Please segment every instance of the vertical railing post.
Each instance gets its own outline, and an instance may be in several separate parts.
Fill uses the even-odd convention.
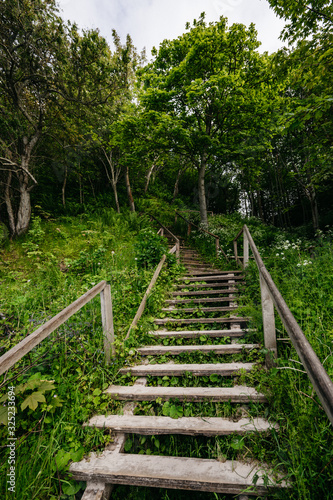
[[[233,243],[234,247],[234,249],[235,263],[237,264],[239,263],[238,254],[238,249],[237,240],[235,239]]]
[[[191,225],[189,222],[188,225],[187,236],[190,236],[191,232]]]
[[[247,267],[249,259],[249,242],[247,234],[244,228],[243,235],[243,267],[244,269]]]
[[[176,244],[176,256],[177,262],[179,265],[180,261],[180,243],[179,239],[177,239]]]
[[[115,355],[114,340],[113,311],[112,313],[111,285],[106,285],[104,289],[100,292],[102,321],[104,338],[104,346],[105,358],[106,364],[110,364],[111,358],[111,350],[113,356]]]
[[[164,228],[161,228],[161,234],[160,232],[161,236],[164,236]]]
[[[273,358],[277,358],[277,352],[276,331],[275,327],[274,304],[270,294],[266,283],[260,272],[260,286],[261,290],[262,312],[263,318],[264,340],[265,348],[269,350],[268,354],[266,354],[266,366],[269,368],[274,365],[274,360],[271,358],[273,353]]]
[[[219,255],[219,238],[215,238],[215,242],[216,254],[217,259]]]

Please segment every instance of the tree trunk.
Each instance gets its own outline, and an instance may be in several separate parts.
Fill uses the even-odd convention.
[[[64,178],[62,188],[62,201],[64,208],[66,204],[65,194],[65,191],[67,179],[67,164],[65,167]]]
[[[133,212],[135,212],[135,206],[131,188],[129,177],[129,171],[128,166],[126,166],[125,173],[125,180],[127,191],[128,198],[130,209]]]
[[[5,191],[5,201],[8,215],[10,231],[13,236],[15,233],[15,219],[10,195],[10,191],[12,178],[12,172],[11,170],[8,172],[8,176]]]
[[[147,193],[151,176],[155,167],[155,166],[154,162],[150,168],[149,169],[146,178],[146,183],[144,191],[145,195]]]
[[[179,190],[179,183],[182,171],[182,169],[179,169],[178,172],[174,188],[172,203],[174,203],[175,200],[178,194]]]
[[[199,169],[198,184],[198,192],[199,198],[200,214],[201,224],[206,225],[208,224],[207,211],[206,197],[205,190],[205,173],[207,157],[206,154],[202,154],[201,164]]]
[[[116,205],[117,213],[120,213],[120,207],[118,198],[117,189],[117,183],[115,182],[111,182],[114,193],[114,196]]]
[[[30,191],[28,187],[28,175],[23,175],[24,179],[20,186],[20,198],[17,219],[15,234],[19,236],[27,231],[29,226],[31,214],[31,206]]]
[[[318,207],[317,198],[315,190],[313,186],[309,186],[307,190],[307,196],[310,202],[312,219],[313,226],[315,233],[319,228],[319,214]]]

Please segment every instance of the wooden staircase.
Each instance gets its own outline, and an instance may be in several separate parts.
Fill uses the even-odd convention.
[[[273,428],[278,431],[278,426],[262,418],[246,417],[243,413],[236,421],[225,418],[184,417],[176,419],[165,416],[134,415],[135,402],[146,401],[226,402],[247,404],[255,402],[266,403],[266,397],[253,388],[242,385],[222,387],[217,383],[210,383],[210,387],[178,387],[149,385],[151,378],[167,376],[172,377],[183,377],[190,373],[194,376],[203,377],[217,375],[230,378],[251,370],[255,363],[232,362],[232,355],[258,350],[259,344],[242,343],[249,331],[247,327],[248,318],[237,316],[239,286],[242,282],[241,271],[222,271],[212,268],[200,259],[195,251],[184,246],[181,249],[181,259],[187,270],[186,276],[180,280],[161,312],[168,315],[155,320],[156,330],[151,332],[152,340],[181,339],[181,345],[153,345],[140,348],[138,352],[142,357],[143,364],[122,368],[121,373],[139,377],[133,386],[112,385],[106,391],[113,399],[127,401],[122,415],[95,416],[86,425],[111,429],[116,437],[115,442],[99,455],[94,453],[87,459],[71,464],[70,471],[75,479],[89,482],[83,500],[108,498],[113,484],[202,491],[238,495],[245,500],[248,496],[269,495],[273,488],[284,488],[288,485],[274,473],[268,465],[252,461],[218,460],[123,453],[127,434],[151,435],[180,434],[190,436],[209,436],[244,435],[248,433],[269,432]],[[201,352],[230,356],[230,363],[177,363],[177,356]],[[154,363],[154,359],[147,361],[146,356],[173,356],[173,361],[165,363]],[[209,345],[185,343],[202,336],[216,340]]]

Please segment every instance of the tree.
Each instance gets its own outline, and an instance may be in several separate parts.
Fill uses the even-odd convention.
[[[68,119],[82,124],[88,116],[86,111],[96,112],[100,106],[115,97],[120,89],[126,87],[124,76],[118,68],[123,68],[117,56],[113,58],[106,42],[96,30],[87,31],[80,34],[76,25],[65,25],[57,13],[55,0],[7,0],[0,3],[0,114],[1,136],[0,141],[1,157],[2,183],[10,230],[13,236],[23,234],[29,226],[31,210],[30,192],[38,182],[33,171],[33,155],[42,138],[56,134],[56,127],[68,127]]]
[[[268,0],[270,5],[278,16],[290,21],[283,30],[283,38],[293,41],[304,38],[317,33],[328,34],[331,32],[333,24],[333,6],[331,0],[318,0],[314,1],[304,0]]]
[[[172,41],[165,40],[154,53],[156,59],[139,74],[144,86],[141,98],[142,103],[146,110],[152,110],[167,115],[176,140],[172,146],[172,151],[185,155],[198,171],[198,190],[201,220],[203,224],[207,224],[207,206],[205,192],[205,177],[207,166],[218,159],[228,161],[230,154],[236,146],[241,132],[251,128],[256,110],[259,92],[265,78],[261,57],[256,51],[260,44],[257,40],[254,24],[247,29],[244,25],[234,24],[228,30],[226,18],[221,17],[219,22],[206,25],[203,13],[198,20],[194,20],[193,27],[188,24],[186,33]]]

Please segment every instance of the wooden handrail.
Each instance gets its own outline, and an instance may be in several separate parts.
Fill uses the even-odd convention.
[[[242,233],[244,236],[244,267],[246,267],[248,262],[248,249],[250,246],[259,271],[261,285],[262,297],[266,303],[262,303],[263,311],[265,342],[266,347],[271,348],[270,345],[266,346],[266,337],[265,328],[268,328],[268,339],[272,343],[271,338],[271,334],[274,327],[274,335],[276,335],[275,331],[274,316],[272,322],[272,313],[267,310],[270,308],[269,301],[274,305],[279,315],[304,367],[323,406],[324,410],[333,425],[333,383],[312,347],[287,305],[264,264],[248,228],[245,224],[242,230],[235,239],[236,243]]]
[[[180,242],[178,238],[165,226],[155,217],[151,214],[147,214],[152,218],[160,225],[163,230],[164,231],[166,232],[175,240],[177,248],[176,251],[176,255],[177,261],[179,264],[180,254]],[[159,230],[158,235],[160,232]]]
[[[102,319],[104,335],[104,347],[106,358],[106,362],[110,363],[110,350],[113,349],[114,335],[113,327],[112,306],[110,288],[106,281],[102,281],[95,286],[40,327],[0,357],[0,375],[9,369],[26,354],[32,350],[37,345],[41,342],[79,310],[96,296],[101,293],[101,299]]]

